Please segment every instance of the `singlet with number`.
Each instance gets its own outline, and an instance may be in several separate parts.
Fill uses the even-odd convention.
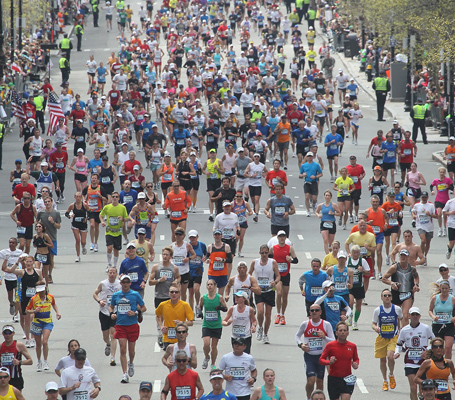
[[[241,337],[246,338],[251,336],[251,329],[250,310],[250,306],[245,306],[245,310],[243,312],[239,312],[238,305],[233,306],[232,319],[232,331],[231,335],[233,338],[237,338]]]
[[[214,298],[210,299],[206,293],[203,297],[204,304],[203,311],[203,325],[202,323],[203,328],[216,329],[222,329],[222,321],[220,311],[219,309],[215,309],[221,305],[220,298],[220,294],[216,293]]]
[[[227,256],[225,249],[225,243],[223,243],[221,247],[217,249],[212,243],[212,252],[210,255],[210,261],[208,274],[212,276],[227,276],[227,266],[226,261],[217,261],[216,258],[221,258],[226,260]]]
[[[177,351],[182,350],[187,354],[188,359],[192,358],[191,357],[190,344],[188,343],[186,343],[184,348],[182,349],[181,350],[178,346],[178,342],[174,344],[173,348],[172,357],[173,362],[174,360],[174,364],[171,368],[171,372],[177,369],[175,361]],[[192,369],[188,362],[187,367],[187,368]]]
[[[119,280],[117,279],[112,283],[107,279],[100,282],[101,287],[101,291],[98,295],[98,299],[106,301],[106,304],[103,308],[100,304],[100,312],[107,316],[111,315],[109,309],[111,299],[113,294],[121,290],[121,285]]]
[[[442,369],[437,366],[432,359],[430,366],[426,373],[426,379],[433,379],[437,384],[437,395],[440,394],[450,393],[450,390],[448,380],[450,373],[450,368],[448,365],[446,360],[444,358],[444,368]]]
[[[10,378],[21,378],[22,374],[21,365],[14,366],[12,362],[14,358],[21,361],[22,357],[22,353],[19,352],[17,348],[17,342],[15,339],[10,346],[6,346],[4,341],[0,347],[0,366],[8,369],[10,373]],[[0,395],[0,399],[10,399],[8,395],[2,398]],[[15,399],[14,395],[11,399]]]
[[[258,282],[258,284],[261,289],[262,293],[270,292],[272,289],[269,283],[275,279],[275,275],[273,269],[273,259],[268,259],[266,265],[261,265],[261,259],[255,259],[254,262],[255,262],[254,271],[254,276]]]
[[[335,284],[335,293],[340,296],[342,296],[348,294],[349,292],[347,285],[349,281],[348,271],[346,265],[342,272],[339,272],[335,265],[333,268],[333,272],[332,279]]]
[[[172,260],[173,264],[178,267],[180,275],[183,275],[189,272],[189,262],[183,263],[183,259],[188,257],[187,244],[186,240],[182,242],[184,243],[180,246],[177,246],[175,242],[173,243],[172,244],[172,248],[174,252]]]
[[[286,259],[287,256],[290,256],[290,250],[291,246],[287,244],[286,244],[282,247],[278,244],[274,246],[273,247],[273,258],[277,262],[280,275],[281,276],[287,276],[290,272],[290,263]]]

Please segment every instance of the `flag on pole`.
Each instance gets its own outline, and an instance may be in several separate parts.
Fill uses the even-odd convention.
[[[14,61],[11,65],[11,69],[16,72],[20,74],[21,72],[22,74],[22,68],[15,62]]]
[[[57,95],[54,91],[50,92],[49,93],[48,102],[47,106],[50,114],[50,121],[48,127],[47,135],[50,136],[52,131],[54,127],[58,125],[58,122],[59,118],[65,118],[65,116],[62,111],[60,104],[58,102],[59,99]]]
[[[26,116],[22,107],[22,102],[20,97],[15,89],[11,89],[11,100],[13,115],[19,119],[21,123],[25,121],[26,120]]]

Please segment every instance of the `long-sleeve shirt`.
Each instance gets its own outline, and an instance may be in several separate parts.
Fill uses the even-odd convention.
[[[319,359],[320,364],[325,365],[329,365],[329,375],[335,377],[339,377],[343,378],[352,374],[351,366],[353,362],[359,363],[359,359],[357,351],[357,347],[354,343],[347,341],[344,344],[337,341],[333,341],[328,343],[327,343]],[[330,365],[330,363],[330,359],[333,355],[337,361]]]

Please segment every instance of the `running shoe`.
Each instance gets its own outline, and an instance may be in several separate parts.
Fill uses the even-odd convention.
[[[81,259],[78,255],[75,260],[75,262],[80,262],[81,260]]]
[[[379,280],[382,279],[382,273],[378,273],[378,278]]]
[[[49,366],[47,360],[44,360],[43,365],[43,370],[49,370]]]
[[[352,325],[353,317],[353,315],[351,314],[348,319],[347,321],[347,325],[350,326]]]
[[[107,274],[112,265],[111,264],[107,264],[105,271]]]
[[[110,344],[106,344],[105,349],[105,356],[109,356],[111,353],[111,346]]]
[[[202,369],[207,369],[209,361],[211,360],[206,358],[203,361],[202,365]]]
[[[284,170],[287,170],[287,165],[285,163],[284,168]]]
[[[34,348],[36,347],[36,342],[34,338],[30,339],[30,345],[33,349]]]
[[[257,340],[260,341],[263,339],[263,327],[259,327],[257,331],[256,336]]]
[[[447,231],[445,227],[444,227],[442,232],[442,236],[445,237],[447,235]]]
[[[346,224],[343,224],[342,229],[342,230],[346,230],[347,228],[346,229]]]
[[[393,389],[397,388],[396,387],[396,381],[394,376],[393,375],[389,375],[390,384],[390,388]]]
[[[121,379],[121,383],[129,383],[129,377],[127,373],[126,372],[123,376],[122,381]]]
[[[353,324],[353,330],[356,331],[358,330],[358,327],[357,322],[354,321]]]
[[[438,237],[442,237],[442,228],[439,228],[438,231]]]
[[[258,214],[256,214],[253,219],[253,221],[257,223],[258,221]]]
[[[90,251],[93,251],[94,249],[94,245],[92,242],[90,246]]]
[[[427,266],[427,257],[425,257],[425,260],[423,266]]]
[[[244,256],[242,252],[240,250],[238,253],[238,257],[243,258]]]
[[[98,252],[98,244],[94,244],[94,252]]]
[[[270,344],[270,341],[267,334],[264,334],[263,337],[263,343],[266,344]]]
[[[448,249],[446,253],[446,259],[450,259],[452,252],[452,250],[448,248]]]
[[[351,223],[355,222],[354,221],[352,214],[349,218],[349,222]]]
[[[342,226],[342,219],[343,218],[339,217],[338,225],[341,226]]]
[[[311,211],[309,210],[307,210],[307,215],[305,216],[310,217],[311,217]]]
[[[210,215],[209,217],[209,221],[212,222],[214,221],[214,219],[213,215]]]
[[[85,255],[87,254],[87,251],[86,246],[83,246],[82,249],[82,254]]]
[[[129,377],[133,377],[134,375],[135,370],[134,368],[134,364],[132,363],[130,364],[128,364],[128,375]]]
[[[280,314],[276,315],[274,322],[274,324],[280,324],[280,315],[278,315]]]
[[[41,360],[38,360],[36,370],[38,372],[42,372],[42,364]]]
[[[112,357],[111,356],[110,365],[111,366],[116,366],[116,363],[114,358]]]
[[[387,381],[383,381],[383,383],[382,390],[384,391],[388,391],[389,389],[388,383]]]
[[[61,201],[65,201],[65,198],[62,193],[61,200]]]
[[[389,266],[390,264],[391,258],[390,260],[390,255],[387,255],[386,258],[386,265]]]
[[[53,284],[54,283],[52,277],[51,273],[50,275],[49,273],[49,279],[48,283],[51,284]]]
[[[15,304],[13,303],[11,304],[10,302],[10,307],[9,309],[10,315],[14,316],[15,312]]]
[[[357,224],[358,222],[358,217],[356,214],[354,217],[354,220]]]
[[[283,314],[280,319],[280,325],[286,325],[285,317]]]
[[[25,342],[25,344],[26,348],[30,348],[31,347],[30,342],[31,341],[27,339]]]

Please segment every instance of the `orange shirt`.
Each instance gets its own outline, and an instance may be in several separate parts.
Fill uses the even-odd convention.
[[[455,146],[453,147],[449,145],[446,149],[447,159],[449,163],[455,161]]]
[[[280,121],[277,125],[279,131],[278,133],[278,137],[277,142],[282,143],[289,142],[290,140],[291,127],[290,123],[286,123],[284,124]]]
[[[385,218],[380,207],[377,212],[374,212],[372,208],[370,207],[367,211],[368,214],[367,221],[372,221],[371,225],[375,234],[383,232],[385,223]]]
[[[389,229],[395,226],[399,226],[398,219],[397,221],[398,215],[398,213],[402,211],[402,209],[401,205],[397,202],[395,202],[392,204],[388,201],[382,204],[382,208],[387,212],[389,218],[388,223],[387,229]]]
[[[359,231],[359,227],[357,223],[356,225],[353,226],[350,233],[351,233],[351,234]],[[369,225],[367,225],[367,232],[373,233],[374,234],[373,228]]]
[[[169,209],[171,214],[170,219],[178,221],[183,220],[187,218],[187,214],[184,209],[188,209],[192,203],[190,198],[186,191],[180,190],[177,194],[173,191],[169,191],[165,199],[165,208]]]

